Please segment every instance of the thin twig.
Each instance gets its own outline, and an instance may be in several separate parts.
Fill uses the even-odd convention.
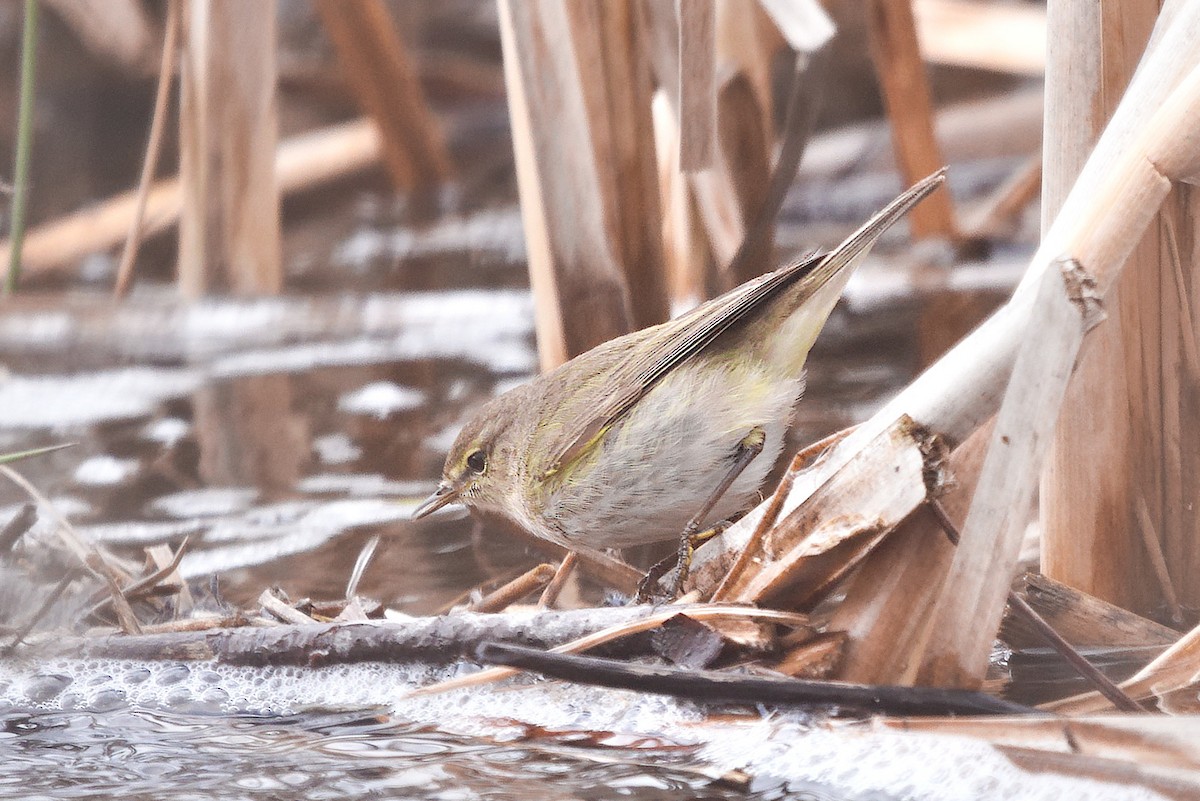
[[[37,521],[37,508],[35,503],[26,503],[0,530],[0,554],[8,553],[17,542]]]
[[[53,503],[17,471],[6,465],[0,465],[0,475],[4,475],[23,490],[35,501],[40,505],[48,509],[58,524],[56,531],[65,546],[77,557],[81,564],[91,570],[88,563],[92,550],[83,540]]]
[[[71,567],[59,581],[27,622],[17,631],[9,645],[0,651],[0,655],[8,656],[46,615],[53,606],[61,597],[69,586],[82,573],[78,567]]]
[[[1021,597],[1016,592],[1010,592],[1008,599],[1009,606],[1016,611],[1046,639],[1048,643],[1106,698],[1122,711],[1143,713],[1147,710],[1131,698],[1068,643]]]
[[[19,103],[14,171],[14,190],[12,208],[10,260],[3,293],[6,297],[15,291],[21,270],[21,262],[30,187],[31,153],[33,129],[33,107],[38,36],[39,0],[26,0],[24,7]]]
[[[476,651],[479,661],[522,668],[573,682],[664,694],[712,703],[761,703],[787,705],[839,705],[899,715],[994,714],[1044,715],[1039,710],[976,691],[928,687],[866,685],[765,676],[751,676],[710,670],[631,664],[611,659],[550,652],[513,644],[488,642],[481,645]]]
[[[724,269],[725,273],[741,281],[764,271],[769,255],[766,250],[771,241],[767,234],[774,224],[789,189],[795,181],[796,174],[816,122],[825,84],[824,73],[829,61],[828,48],[823,47],[811,53],[796,52],[781,140],[780,151],[769,180],[766,194],[737,251]]]
[[[574,551],[570,551],[563,559],[550,582],[546,587],[538,601],[538,607],[543,609],[554,608],[567,581],[573,573],[578,561],[578,557]]]
[[[1095,667],[1069,643],[1017,593],[1009,590],[1007,600],[1009,607],[1042,636],[1052,648],[1103,695],[1119,709],[1134,712],[1145,712],[1144,708],[1131,698],[1110,679]],[[956,546],[959,542],[960,535],[957,527],[938,499],[932,499],[929,504],[947,536]]]
[[[468,607],[468,611],[477,612],[499,612],[529,594],[540,590],[551,582],[555,574],[555,567],[547,563],[542,563],[529,570]]]
[[[1167,566],[1160,541],[1155,529],[1145,497],[1140,495],[1137,500],[1136,509],[1139,531],[1153,569],[1171,613],[1172,622],[1182,624],[1184,619],[1182,608]],[[1189,330],[1183,330],[1184,338],[1191,336]]]
[[[116,278],[114,297],[121,298],[127,294],[131,281],[135,262],[140,245],[147,200],[160,154],[170,87],[177,53],[180,23],[180,0],[169,0],[155,101],[150,131],[139,183],[136,204]]]
[[[11,642],[0,652],[1,656],[7,656],[12,653],[37,624],[43,619],[53,606],[62,596],[73,581],[81,575],[79,567],[71,567],[59,581],[27,623],[15,634]]]

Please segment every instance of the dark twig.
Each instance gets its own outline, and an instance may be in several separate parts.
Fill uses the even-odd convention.
[[[7,656],[15,649],[46,615],[62,596],[70,585],[83,572],[77,567],[71,567],[60,580],[28,622],[16,633],[13,639],[3,650],[0,655]]]
[[[37,521],[37,511],[36,504],[26,503],[17,514],[12,517],[0,531],[0,554],[9,553],[16,543]]]
[[[1103,673],[1099,670],[1064,639],[1017,593],[1009,592],[1008,604],[1014,611],[1026,618],[1027,622],[1039,632],[1051,646],[1106,698],[1122,711],[1143,713],[1147,711]]]
[[[766,195],[752,222],[747,228],[742,243],[724,271],[738,283],[764,272],[769,254],[765,251],[771,240],[766,236],[774,224],[789,189],[795,181],[796,173],[815,125],[825,83],[824,73],[830,59],[826,47],[811,53],[796,53],[794,68],[781,138],[780,152],[769,181]]]
[[[975,691],[921,687],[878,686],[732,674],[716,671],[633,665],[610,659],[548,652],[517,645],[486,642],[477,648],[476,657],[481,662],[531,670],[550,676],[580,683],[664,694],[712,703],[800,705],[834,705],[898,715],[990,714],[1019,715],[1045,714],[1031,708]]]
[[[1009,607],[1039,633],[1053,649],[1078,671],[1080,675],[1120,710],[1133,712],[1145,712],[1144,708],[1124,692],[1110,679],[1093,665],[1047,623],[1020,595],[1010,590],[1007,599]],[[960,532],[939,500],[935,499],[930,502],[931,508],[948,538],[957,546]]]

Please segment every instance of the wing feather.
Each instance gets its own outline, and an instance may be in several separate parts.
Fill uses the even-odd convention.
[[[667,373],[707,347],[723,333],[787,289],[802,281],[810,285],[800,296],[805,297],[818,289],[849,266],[855,265],[887,229],[944,181],[944,169],[913,185],[828,254],[810,256],[748,282],[698,307],[682,317],[663,325],[650,352],[639,352],[614,367],[604,378],[606,393],[593,405],[592,413],[576,425],[559,431],[548,452],[556,454],[542,476],[551,476],[586,452]]]

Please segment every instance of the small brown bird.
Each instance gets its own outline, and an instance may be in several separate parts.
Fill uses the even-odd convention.
[[[574,550],[601,550],[674,539],[745,511],[754,499],[783,447],[785,433],[804,388],[803,368],[806,357],[852,272],[881,234],[944,181],[944,170],[912,186],[831,252],[808,258],[752,280],[671,321],[622,336],[597,347],[485,404],[465,425],[448,453],[439,490],[412,513],[416,519],[452,502],[505,515],[534,534]]]

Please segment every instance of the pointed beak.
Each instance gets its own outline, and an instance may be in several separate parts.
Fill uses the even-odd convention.
[[[456,502],[462,489],[443,482],[433,494],[412,511],[410,519],[415,520],[420,519],[447,505]]]

